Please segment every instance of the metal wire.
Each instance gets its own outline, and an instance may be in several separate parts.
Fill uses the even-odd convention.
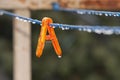
[[[30,22],[34,24],[41,24],[41,21],[40,21],[36,19],[27,18],[22,16],[17,15],[7,11],[1,10],[0,11],[0,15],[7,15],[13,17],[18,20],[26,22]]]
[[[81,25],[73,25],[61,24],[57,23],[53,23],[49,25],[54,28],[61,28],[63,30],[75,29],[76,30],[89,32],[89,33],[93,32],[99,34],[112,35],[113,34],[120,35],[120,27],[118,26],[95,26]],[[30,23],[41,25],[42,22],[38,20],[34,19],[28,18],[14,14],[7,11],[1,10],[0,11],[0,15],[6,15],[16,18],[18,20],[26,22],[32,22]]]
[[[92,10],[78,9],[74,9],[64,8],[60,7],[58,3],[53,3],[52,6],[53,4],[53,9],[57,11],[62,11],[75,13],[83,15],[82,14],[95,15],[96,15],[103,16],[101,15],[108,16],[120,17],[120,12],[116,12],[106,11],[100,11]]]
[[[118,26],[108,26],[110,27],[106,26],[95,26],[81,25],[77,25],[79,26],[73,25],[62,24],[56,23],[52,23],[54,24],[49,24],[55,28],[61,28],[63,30],[75,29],[81,31],[85,31],[90,33],[93,32],[99,34],[111,35],[114,34],[119,35],[120,33],[120,27]]]

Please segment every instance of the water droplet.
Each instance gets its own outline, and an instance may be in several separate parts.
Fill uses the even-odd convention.
[[[62,58],[62,56],[58,56],[58,58]]]
[[[85,14],[83,12],[79,11],[76,12],[79,14]]]
[[[115,17],[116,17],[116,14],[112,15]]]
[[[109,35],[113,34],[113,30],[103,30],[103,34]]]
[[[22,21],[24,20],[20,18],[18,20]]]
[[[32,22],[30,20],[27,22]]]
[[[99,16],[102,16],[102,13],[99,13]]]
[[[65,30],[69,30],[69,28],[67,27],[65,27]]]
[[[18,20],[19,20],[19,17],[14,18]]]
[[[65,28],[63,27],[60,28],[63,30],[65,30]]]
[[[83,31],[87,31],[87,29],[85,28],[83,28]]]
[[[108,14],[105,14],[105,16],[108,16]]]
[[[87,29],[87,33],[88,31],[89,33],[93,31],[91,29]]]
[[[62,24],[56,24],[60,27],[58,28],[62,28]]]
[[[32,24],[36,24],[36,22],[32,22]]]
[[[27,20],[24,20],[24,22],[27,22]]]
[[[117,17],[119,17],[119,14],[116,14]]]
[[[102,30],[97,29],[93,30],[96,32],[94,33],[101,34],[102,32]]]

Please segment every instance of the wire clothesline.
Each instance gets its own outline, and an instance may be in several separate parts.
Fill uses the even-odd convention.
[[[58,11],[62,11],[76,13],[82,15],[83,14],[94,15],[103,16],[101,15],[107,16],[120,17],[120,12],[115,12],[107,11],[103,11],[91,10],[79,9],[75,9],[65,8],[61,7],[58,3],[53,3],[52,5],[54,10]]]
[[[61,28],[63,30],[76,29],[76,30],[90,32],[90,33],[93,32],[99,34],[112,35],[113,34],[120,35],[120,26],[96,26],[82,25],[71,25],[65,24],[53,23],[49,25],[54,28]],[[36,19],[28,18],[21,16],[18,15],[7,11],[1,10],[0,11],[0,15],[7,15],[13,17],[18,20],[26,22],[31,22],[32,24],[36,24],[41,25],[42,23],[42,22]],[[118,13],[117,11],[116,13]]]
[[[21,20],[19,21],[30,22],[34,24],[41,24],[41,21],[40,21],[36,19],[29,18],[17,15],[13,13],[7,11],[1,10],[0,11],[0,15],[7,15],[15,18],[16,19]]]

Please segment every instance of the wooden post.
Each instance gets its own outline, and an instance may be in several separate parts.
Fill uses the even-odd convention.
[[[14,27],[13,28],[13,41],[14,57],[14,66],[13,68],[14,72],[13,74],[14,80],[31,80],[31,37],[30,39],[31,34],[31,30],[30,23],[26,23],[22,21],[19,21],[15,19],[13,22]],[[16,11],[15,9],[15,14],[18,14],[26,17],[30,17],[30,11],[26,9],[17,9]]]

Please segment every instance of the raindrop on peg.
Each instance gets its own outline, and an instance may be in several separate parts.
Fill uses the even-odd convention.
[[[62,56],[58,56],[58,58],[62,58]]]

